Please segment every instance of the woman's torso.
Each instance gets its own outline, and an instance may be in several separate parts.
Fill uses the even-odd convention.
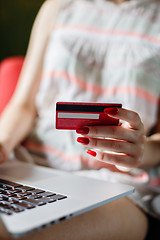
[[[37,107],[39,115],[33,130],[25,143],[30,152],[36,156],[37,162],[54,167],[71,170],[76,170],[87,167],[89,161],[86,155],[83,147],[76,142],[76,135],[74,131],[60,131],[55,129],[55,101],[111,102],[122,103],[123,107],[133,110],[138,112],[144,123],[146,134],[148,134],[156,122],[157,118],[158,103],[160,91],[160,2],[147,0],[135,0],[118,5],[108,1],[102,0],[69,0],[63,3],[56,24],[51,34],[45,56],[43,72],[41,84],[37,97]],[[99,166],[99,164],[91,162],[91,165]]]

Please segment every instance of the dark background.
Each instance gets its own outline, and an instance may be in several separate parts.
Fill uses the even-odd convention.
[[[24,56],[26,51],[30,34],[31,28],[37,13],[44,0],[0,0],[0,60],[1,60],[9,56],[13,56],[22,55]]]

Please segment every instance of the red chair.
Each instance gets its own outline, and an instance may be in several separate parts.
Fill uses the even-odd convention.
[[[10,57],[3,60],[0,64],[0,116],[5,107],[8,103],[15,89],[19,76],[24,61],[24,57],[20,56],[15,56],[17,57]]]

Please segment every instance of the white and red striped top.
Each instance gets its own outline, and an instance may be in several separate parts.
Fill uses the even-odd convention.
[[[76,135],[74,131],[61,131],[55,129],[55,101],[102,102],[111,102],[122,103],[123,107],[136,111],[139,113],[145,127],[146,134],[148,134],[156,122],[157,118],[158,103],[160,96],[160,1],[156,0],[133,0],[117,5],[112,2],[104,0],[64,0],[57,19],[56,25],[51,34],[45,56],[41,85],[37,97],[37,107],[39,115],[34,128],[25,145],[35,156],[36,161],[44,165],[63,169],[76,170],[86,168],[87,164],[97,167],[104,167],[105,164],[88,160],[83,147],[76,142]]]

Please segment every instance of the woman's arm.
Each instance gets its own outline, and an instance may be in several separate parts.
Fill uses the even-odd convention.
[[[143,159],[141,167],[147,168],[148,167],[152,167],[158,165],[160,165],[160,99],[159,102],[159,108],[157,120],[157,123],[154,129],[154,134],[148,137],[146,140],[144,152]]]
[[[139,167],[143,168],[147,168],[157,166],[155,165],[160,165],[160,133],[155,133],[157,134],[154,134],[146,139],[146,141],[144,151],[143,159],[141,165]]]
[[[42,67],[44,54],[47,43],[50,33],[53,28],[60,4],[60,0],[47,0],[42,6],[36,18],[32,30],[29,45],[20,77],[14,94],[10,102],[4,111],[1,117],[0,122],[0,162],[4,161],[9,153],[10,153],[19,142],[23,140],[30,130],[33,124],[36,114],[35,101],[35,97],[40,83]]]

